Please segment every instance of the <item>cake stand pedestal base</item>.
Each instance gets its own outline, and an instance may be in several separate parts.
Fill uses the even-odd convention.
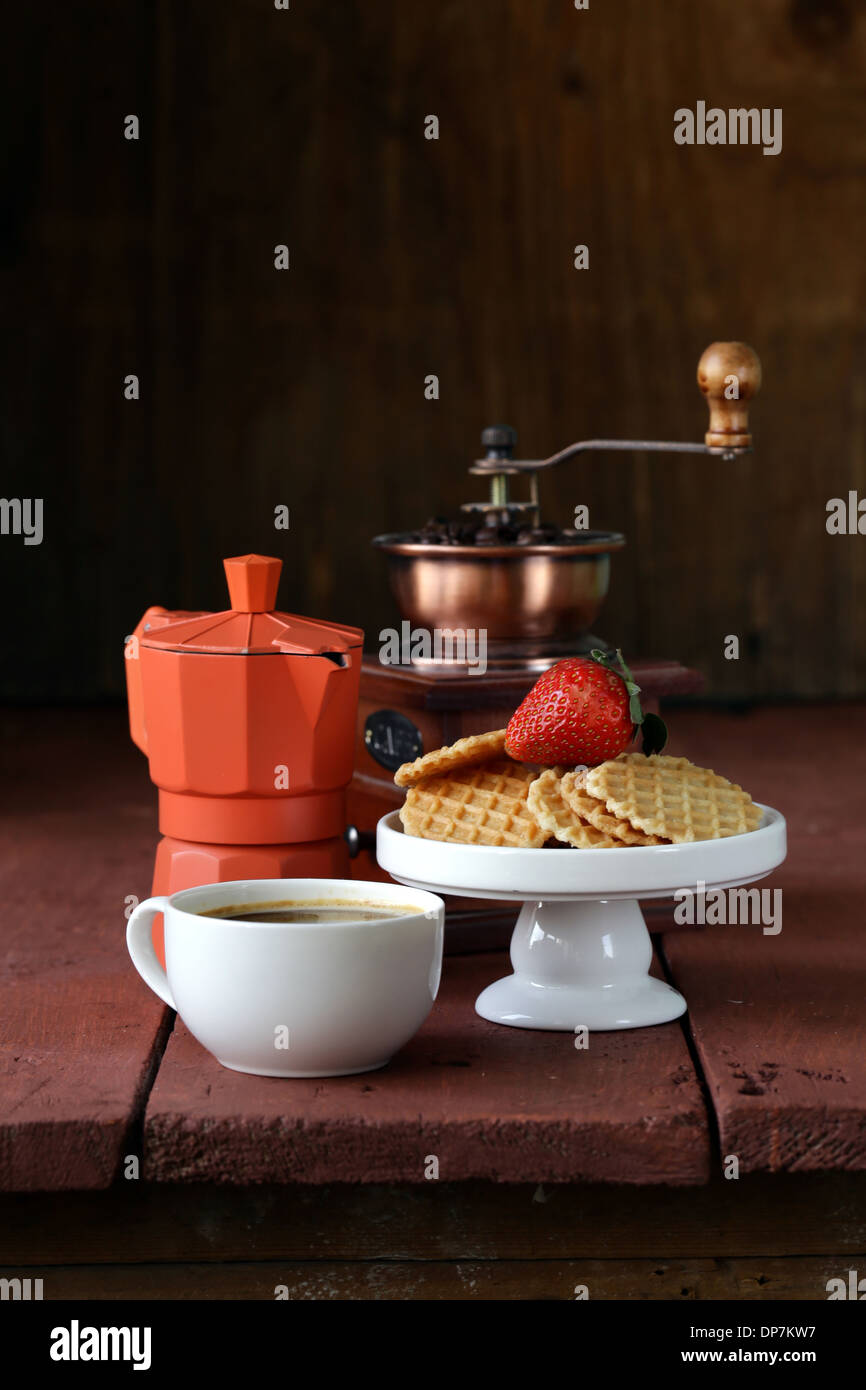
[[[519,1028],[571,1031],[584,1027],[593,1032],[634,1028],[667,1022],[685,1013],[686,999],[668,984],[647,974],[652,960],[652,944],[637,900],[622,900],[525,902],[513,932],[510,951],[514,973],[486,987],[476,1002],[477,1013],[492,1022]]]

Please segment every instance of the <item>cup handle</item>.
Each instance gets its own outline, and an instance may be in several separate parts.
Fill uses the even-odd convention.
[[[166,895],[147,899],[136,907],[128,921],[126,936],[129,953],[137,971],[148,986],[167,1004],[177,1012],[177,1007],[171,991],[166,973],[155,952],[152,937],[152,921],[160,912],[165,913],[170,901]]]

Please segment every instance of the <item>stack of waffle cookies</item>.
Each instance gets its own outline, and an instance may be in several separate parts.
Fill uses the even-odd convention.
[[[697,767],[685,758],[627,753],[592,768],[540,768],[515,761],[505,751],[505,729],[468,737],[399,767],[394,782],[408,791],[399,816],[406,834],[454,843],[533,848],[566,846],[581,849],[608,849],[681,843],[726,837],[758,829],[762,812],[743,789],[710,770]]]

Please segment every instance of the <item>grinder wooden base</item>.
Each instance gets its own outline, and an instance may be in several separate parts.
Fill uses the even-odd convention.
[[[360,834],[361,851],[352,862],[352,877],[387,880],[390,876],[376,864],[374,847],[375,829],[380,817],[402,805],[404,793],[393,784],[393,773],[401,763],[467,735],[503,727],[540,674],[538,670],[489,668],[483,676],[456,672],[447,666],[418,668],[381,665],[376,653],[367,653],[362,664],[355,774],[347,793],[348,819]],[[446,952],[455,953],[507,947],[514,923],[514,905],[463,899],[447,899]],[[644,660],[630,663],[634,678],[641,687],[643,709],[657,712],[660,699],[700,692],[704,677],[674,661]]]

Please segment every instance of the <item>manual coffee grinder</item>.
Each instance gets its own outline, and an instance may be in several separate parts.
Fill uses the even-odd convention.
[[[345,790],[352,775],[363,631],[274,610],[282,565],[280,558],[247,555],[224,560],[231,607],[219,613],[147,609],[125,646],[130,733],[149,760],[151,778],[158,788],[160,830],[152,892],[165,895],[204,883],[253,878],[348,877]],[[162,959],[162,924],[154,929],[154,944]]]
[[[482,676],[473,671],[458,643],[395,663],[368,651],[362,666],[356,771],[349,793],[354,851],[371,850],[377,819],[400,805],[404,794],[393,785],[393,772],[401,763],[469,734],[504,726],[541,671],[563,658],[613,644],[592,633],[608,589],[611,557],[626,544],[617,531],[564,531],[540,520],[538,475],[583,453],[598,451],[704,454],[723,461],[751,451],[747,405],[761,385],[761,365],[753,349],[741,342],[716,342],[703,353],[696,378],[710,410],[709,427],[702,442],[594,439],[574,443],[542,461],[513,458],[517,435],[507,426],[493,426],[482,433],[484,456],[471,464],[469,474],[489,481],[488,499],[463,504],[458,521],[405,533],[377,536],[373,542],[386,556],[391,590],[405,631],[486,632],[487,670]],[[647,711],[657,708],[659,698],[700,691],[703,677],[672,660],[636,659],[629,661]],[[515,501],[510,494],[511,480],[526,475],[529,483],[529,500]],[[367,878],[372,869],[366,856],[357,861],[357,874]],[[452,927],[466,906],[462,902],[448,915]]]

